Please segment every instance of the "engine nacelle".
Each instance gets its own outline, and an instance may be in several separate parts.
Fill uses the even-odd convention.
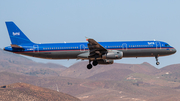
[[[109,60],[105,59],[103,60],[98,60],[98,64],[113,64],[114,61],[113,60]]]
[[[102,55],[102,58],[105,59],[121,59],[123,56],[123,52],[121,51],[111,50],[113,51],[110,51],[104,55]]]

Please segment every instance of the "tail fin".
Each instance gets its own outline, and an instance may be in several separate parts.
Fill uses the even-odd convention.
[[[10,39],[12,44],[15,45],[27,44],[31,44],[34,42],[31,42],[25,34],[16,26],[14,22],[6,22],[7,29],[9,34]]]

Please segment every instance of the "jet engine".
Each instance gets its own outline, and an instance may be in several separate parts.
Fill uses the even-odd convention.
[[[100,60],[98,60],[98,64],[113,64],[113,60],[109,60],[105,59],[104,60],[102,59]]]
[[[103,55],[102,54],[102,59],[121,59],[123,56],[123,52],[122,51],[112,50],[113,51],[108,51],[108,53],[107,53]]]

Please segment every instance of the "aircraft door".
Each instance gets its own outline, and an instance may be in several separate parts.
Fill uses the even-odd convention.
[[[86,45],[82,44],[80,46],[80,51],[83,52],[85,51],[85,46]]]
[[[125,43],[122,44],[122,49],[125,50],[127,50],[127,44]]]
[[[33,45],[33,52],[39,52],[39,46],[37,45]]]
[[[161,49],[161,43],[160,42],[156,42],[156,49]]]

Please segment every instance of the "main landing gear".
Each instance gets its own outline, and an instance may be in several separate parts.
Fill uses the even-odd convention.
[[[156,60],[156,65],[159,65],[161,63],[159,62],[158,61],[158,56],[155,56]]]
[[[91,69],[92,68],[92,64],[89,63],[87,66],[87,69]]]
[[[92,65],[93,63],[93,66],[97,66],[98,62],[99,61],[95,60],[93,62],[91,65],[91,60],[89,60],[89,64],[87,65],[87,69],[91,69],[92,67]]]

